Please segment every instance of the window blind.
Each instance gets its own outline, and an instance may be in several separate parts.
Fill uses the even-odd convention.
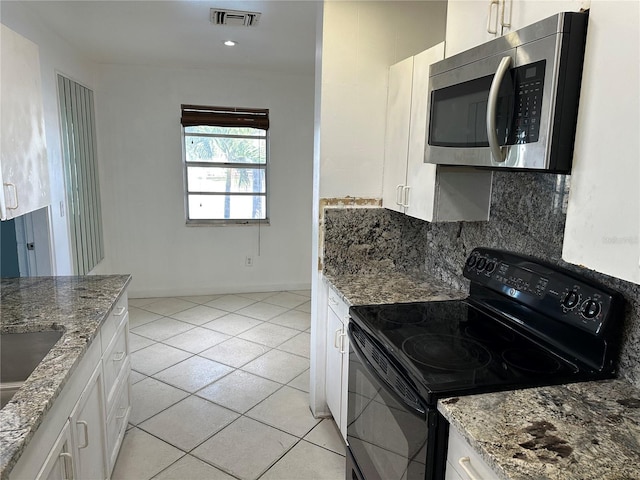
[[[182,109],[181,122],[184,127],[206,125],[210,126],[231,127],[247,127],[265,130],[269,129],[269,109],[257,109],[226,107],[217,107],[190,105],[182,104]]]

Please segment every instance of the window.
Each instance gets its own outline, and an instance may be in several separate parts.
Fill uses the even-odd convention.
[[[267,109],[254,109],[182,105],[181,121],[183,128],[187,223],[255,223],[267,220],[267,178],[269,113]]]

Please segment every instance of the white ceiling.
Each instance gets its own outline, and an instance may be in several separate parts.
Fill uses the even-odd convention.
[[[135,1],[101,0],[69,1],[46,0],[28,2],[29,7],[46,24],[91,60],[100,63],[114,63],[193,67],[228,66],[305,73],[313,72],[315,52],[315,27],[318,3],[314,1],[253,0],[249,1],[193,0],[168,1],[160,0]],[[258,26],[252,27],[214,26],[209,20],[209,10],[214,7],[262,12]],[[228,38],[238,42],[237,46],[230,48],[221,43]]]

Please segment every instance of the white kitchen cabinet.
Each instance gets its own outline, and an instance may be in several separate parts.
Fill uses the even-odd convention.
[[[104,404],[103,378],[101,365],[99,364],[89,380],[88,384],[71,414],[69,421],[72,427],[73,447],[73,458],[75,478],[82,479],[103,479],[107,477],[106,473],[107,469],[105,459],[106,445],[105,426],[106,422]]]
[[[105,479],[110,477],[126,428],[131,408],[129,379],[130,369],[130,359],[128,339],[128,302],[126,291],[119,300],[110,315],[103,323],[97,335],[78,365],[9,475],[9,480],[35,479]]]
[[[70,423],[67,421],[50,451],[40,471],[35,478],[37,480],[69,480],[75,478],[73,471],[73,457],[71,451],[72,440],[70,430]]]
[[[404,60],[390,67],[387,113],[387,126],[385,138],[385,158],[383,178],[383,207],[403,213],[413,217],[432,222],[441,221],[470,221],[487,220],[489,215],[492,173],[475,169],[444,167],[425,163],[425,145],[427,132],[428,104],[428,78],[430,65],[444,58],[444,44],[441,43],[415,56]]]
[[[639,256],[640,252],[640,163],[638,159],[640,150],[640,73],[637,67],[640,63],[640,6],[639,2],[594,0],[591,4],[576,137],[562,256],[566,261],[635,283],[640,284]]]
[[[488,0],[484,1],[472,0],[449,0],[447,8],[446,45],[446,56],[449,57],[502,35],[526,26],[563,11],[578,11],[589,8],[591,0]],[[504,12],[504,23],[509,26],[502,26]],[[497,33],[489,33],[489,29]]]
[[[327,322],[327,332],[326,379],[325,383],[327,404],[346,442],[348,368],[348,355],[349,345],[347,333],[349,317],[348,312],[348,305],[341,299],[333,288],[329,286]]]
[[[46,148],[39,54],[37,45],[3,25],[0,25],[0,72],[0,179],[2,186],[0,193],[0,220],[7,220],[40,209],[50,204],[48,162]]]
[[[451,427],[449,433],[445,480],[498,480],[497,476],[489,466],[479,455],[456,429]]]

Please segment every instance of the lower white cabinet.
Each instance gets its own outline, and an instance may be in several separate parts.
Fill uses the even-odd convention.
[[[349,345],[347,333],[348,325],[348,306],[338,295],[334,289],[330,287],[328,297],[327,322],[327,332],[326,379],[325,383],[327,404],[343,437],[346,442],[347,412],[348,363],[348,355]]]
[[[70,422],[66,421],[62,430],[55,442],[40,471],[35,478],[38,480],[64,480],[74,478],[72,461],[73,457],[71,451],[72,441],[70,431]]]
[[[128,338],[127,296],[125,292],[110,315],[106,320],[77,367],[13,469],[9,475],[10,480],[36,479],[49,480],[102,480],[110,478],[123,439],[131,408],[129,375],[131,371]]]
[[[446,468],[445,475],[445,480],[497,480],[498,478],[493,471],[456,429],[450,427]]]
[[[103,378],[101,365],[98,365],[94,371],[87,386],[82,394],[69,419],[72,428],[73,448],[73,457],[75,468],[74,478],[83,479],[102,479],[107,477],[106,471],[105,453],[106,449]]]

